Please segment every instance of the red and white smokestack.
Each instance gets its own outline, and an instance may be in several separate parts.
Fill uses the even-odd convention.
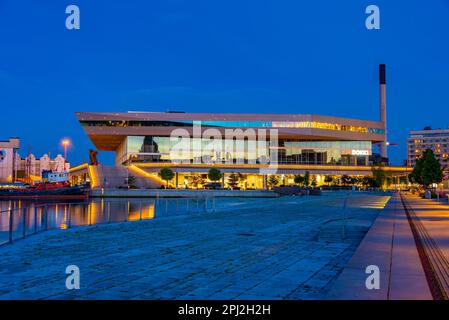
[[[380,94],[380,121],[383,122],[383,128],[385,132],[384,137],[384,141],[381,142],[380,145],[379,151],[381,156],[387,158],[387,124],[386,101],[386,68],[385,64],[379,64],[379,72]]]

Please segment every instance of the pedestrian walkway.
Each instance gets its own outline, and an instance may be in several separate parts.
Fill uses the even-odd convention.
[[[449,300],[449,240],[449,206],[432,200],[422,199],[413,195],[407,194],[402,197],[403,201],[408,213],[408,217],[415,237],[417,246],[430,288],[431,288],[434,299],[443,300]]]
[[[432,299],[432,295],[423,269],[410,225],[399,194],[395,194],[389,202],[382,213],[376,220],[372,227],[363,240],[352,258],[329,292],[327,298],[332,299],[394,300],[411,299]],[[366,267],[375,265],[380,269],[380,289],[367,289],[366,282],[371,273],[366,274]]]
[[[388,195],[371,193],[329,192],[320,197],[286,197],[263,200],[253,199],[254,205],[223,210],[217,207],[217,212],[176,216],[159,219],[82,227],[61,231],[54,230],[31,237],[0,249],[0,299],[230,299],[312,299],[321,298],[352,256],[363,235],[358,232],[363,228],[368,229],[389,199]],[[66,275],[65,270],[68,265],[77,265],[80,270],[80,290],[69,290],[65,287]],[[342,225],[347,232],[342,233]]]

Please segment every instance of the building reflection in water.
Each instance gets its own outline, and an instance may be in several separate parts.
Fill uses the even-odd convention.
[[[8,242],[10,229],[12,230],[12,235],[13,239],[18,239],[23,237],[23,236],[50,229],[67,229],[74,226],[84,226],[115,222],[143,220],[153,219],[157,216],[156,211],[156,206],[161,208],[160,216],[169,215],[178,213],[167,210],[168,207],[175,208],[180,205],[161,205],[157,206],[155,202],[171,202],[179,200],[165,200],[147,199],[143,200],[135,199],[119,199],[115,200],[93,199],[86,203],[74,203],[60,204],[44,203],[21,201],[0,201],[0,244]],[[9,212],[11,208],[13,212],[12,228],[10,228],[10,217]]]
[[[145,220],[192,213],[206,212],[215,209],[210,206],[215,206],[215,200],[199,199],[175,199],[92,199],[87,203],[72,202],[63,204],[22,201],[0,201],[0,244],[7,243],[11,237],[15,240],[42,231],[53,229],[68,229],[75,226],[85,226],[116,222]],[[11,223],[9,211],[11,208],[13,212]]]

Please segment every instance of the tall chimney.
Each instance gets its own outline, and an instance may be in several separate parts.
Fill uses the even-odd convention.
[[[379,146],[380,146],[379,150],[381,156],[386,158],[387,156],[387,125],[386,102],[386,68],[385,64],[379,64],[379,73],[380,95],[380,121],[383,122],[383,128],[385,132],[384,139],[385,140],[381,142]]]

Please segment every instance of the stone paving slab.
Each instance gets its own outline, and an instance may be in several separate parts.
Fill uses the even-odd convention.
[[[398,194],[395,194],[387,205],[361,243],[356,252],[329,292],[327,299],[392,300],[417,299],[430,300],[432,297],[418,253],[407,217]],[[377,265],[380,270],[380,289],[367,290],[365,283],[369,275],[364,272],[369,265]]]
[[[415,195],[405,194],[408,205],[412,208],[417,217],[420,219],[426,230],[436,243],[447,259],[449,259],[449,204],[442,203],[435,200],[423,199]]]
[[[256,209],[250,207],[205,214],[195,214],[170,218],[139,221],[75,228],[63,231],[49,231],[0,248],[0,299],[307,299],[322,298],[354,252],[361,239],[340,239],[342,225],[331,225],[331,222],[347,217],[346,225],[351,227],[351,221],[364,221],[370,226],[390,197],[382,195],[365,193],[350,194],[346,211],[342,212],[343,204],[349,193],[345,192],[335,192],[319,197],[285,197],[271,200]],[[65,267],[72,264],[77,265],[81,271],[81,289],[69,291],[65,287]],[[324,225],[334,226],[336,235],[325,240],[320,238]]]

